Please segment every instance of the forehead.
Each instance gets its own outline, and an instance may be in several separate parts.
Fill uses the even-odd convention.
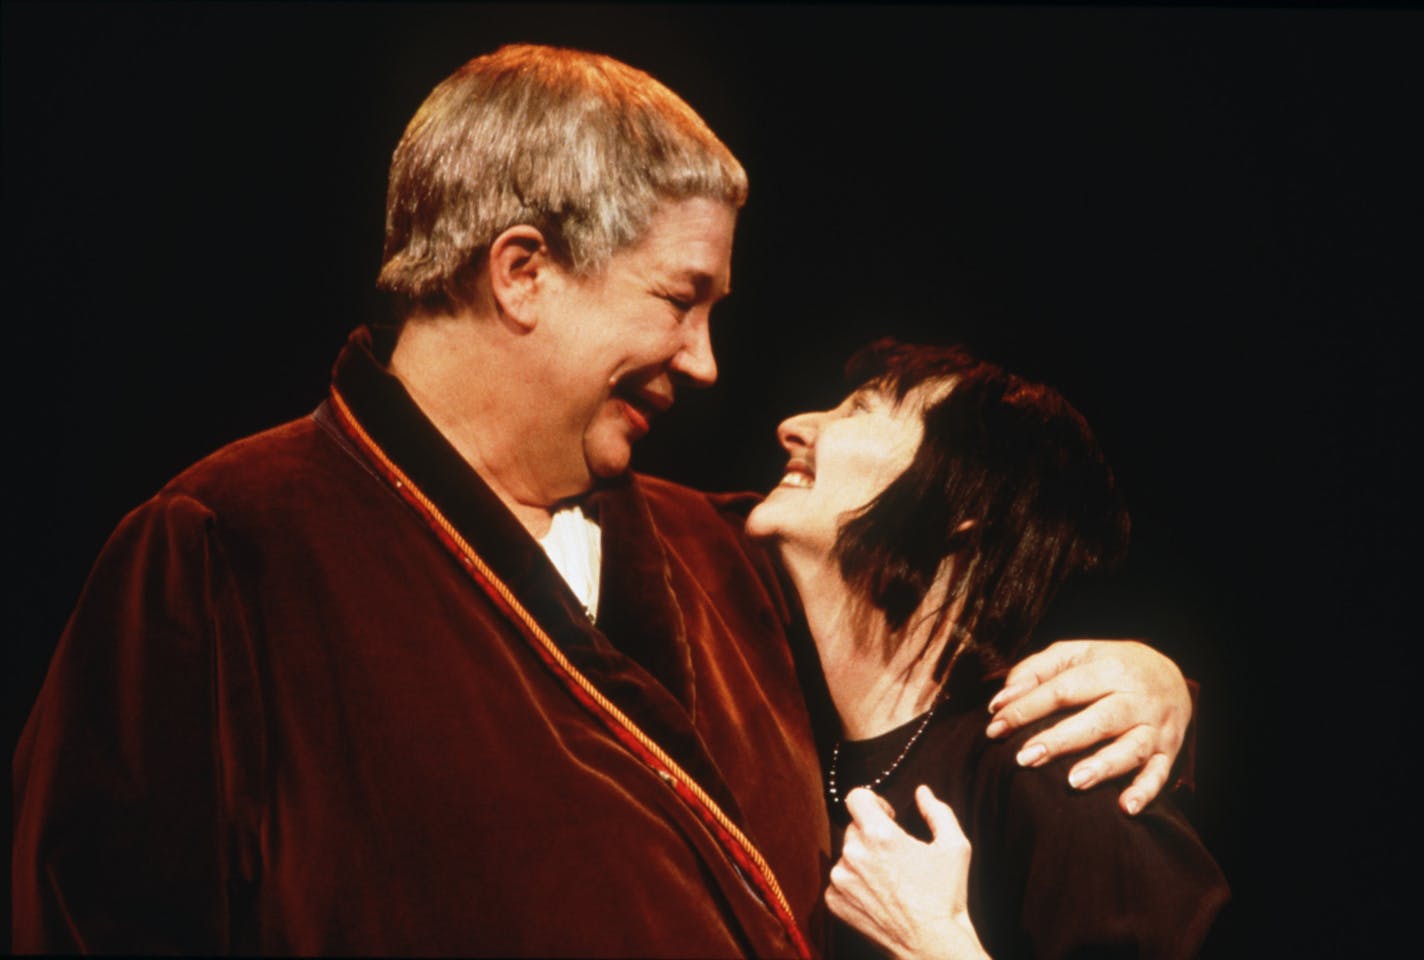
[[[659,206],[643,235],[638,241],[615,256],[610,266],[621,264],[639,271],[656,274],[655,279],[694,285],[707,294],[722,295],[730,291],[732,247],[737,211],[727,203],[705,198],[690,198],[685,200],[666,201]]]
[[[891,373],[886,373],[871,379],[853,391],[849,397],[870,396],[882,399],[896,408],[907,408],[921,412],[930,405],[942,399],[952,391],[959,378],[955,375],[926,377],[915,383]]]

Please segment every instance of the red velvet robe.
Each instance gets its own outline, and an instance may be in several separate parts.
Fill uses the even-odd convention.
[[[423,416],[377,358],[391,347],[358,330],[336,366],[332,397],[312,416],[226,447],[186,471],[123,521],[97,560],[24,733],[15,759],[14,946],[21,951],[459,955],[785,956],[816,948],[829,839],[815,751],[788,644],[788,606],[764,555],[740,531],[747,498],[716,498],[647,477],[628,477],[591,497],[604,534],[601,613],[594,627],[535,542]]]

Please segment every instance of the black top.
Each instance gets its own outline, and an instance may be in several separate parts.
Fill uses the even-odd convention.
[[[899,825],[926,842],[930,834],[912,795],[921,782],[952,807],[972,846],[968,904],[980,941],[995,960],[1017,957],[1051,958],[1089,956],[1188,957],[1197,955],[1229,892],[1224,877],[1170,797],[1160,797],[1136,818],[1126,816],[1116,805],[1123,782],[1103,784],[1084,792],[1068,787],[1067,772],[1076,758],[1059,759],[1038,770],[1018,767],[1013,756],[1043,723],[996,742],[984,737],[990,685],[975,678],[959,681],[899,766],[876,791],[894,807]],[[839,795],[873,780],[891,765],[922,721],[921,716],[876,738],[842,743],[836,768]],[[833,959],[882,956],[864,937],[837,921],[833,937]],[[849,819],[842,802],[832,803],[833,847],[838,855]]]

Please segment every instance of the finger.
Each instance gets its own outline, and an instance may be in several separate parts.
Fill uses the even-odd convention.
[[[899,829],[885,810],[888,805],[870,789],[863,787],[857,787],[849,792],[844,801],[847,812],[851,815],[853,827],[857,827],[868,836],[886,836]]]
[[[843,888],[833,884],[827,888],[824,897],[827,907],[833,915],[857,929],[867,933],[870,928],[870,916],[856,897],[848,893]]]
[[[1077,789],[1087,789],[1101,782],[1133,772],[1144,766],[1157,751],[1155,729],[1145,725],[1133,727],[1089,757],[1077,762],[1069,772],[1069,783]]]
[[[842,839],[840,858],[837,865],[847,866],[859,860],[865,850],[862,830],[853,822],[848,827]]]
[[[930,829],[933,842],[938,843],[946,841],[967,841],[952,808],[935,796],[930,787],[922,784],[915,791],[916,804]]]
[[[1152,756],[1130,786],[1119,796],[1119,803],[1122,809],[1130,815],[1136,815],[1158,796],[1165,785],[1170,774],[1172,761],[1166,754],[1158,753]]]
[[[989,712],[995,712],[1040,684],[1079,664],[1089,648],[1086,641],[1059,641],[1017,663],[1006,676],[1004,686],[989,703]]]
[[[841,859],[830,871],[829,882],[825,895],[825,900],[828,907],[835,915],[858,929],[865,930],[870,916],[865,901],[866,889],[858,874]]]
[[[883,797],[878,794],[873,794],[877,802],[885,814],[892,820],[896,820],[896,814],[892,805]]]
[[[1063,718],[1053,725],[1033,735],[1020,750],[1017,758],[1019,763],[1026,766],[1041,766],[1053,758],[1081,751],[1119,737],[1136,728],[1124,696],[1105,698]],[[1147,727],[1149,735],[1154,729]],[[1136,768],[1136,763],[1127,769]]]
[[[830,882],[824,895],[827,906],[833,914],[842,919],[849,920],[849,914],[853,912],[853,901],[846,891],[846,878],[838,876],[838,871],[844,869],[838,865],[833,867],[830,876]]]
[[[996,713],[985,732],[991,737],[996,737],[1071,706],[1089,704],[1124,688],[1116,668],[1105,662],[1096,662],[1077,666],[1046,681],[1002,708]]]
[[[863,789],[869,792],[874,801],[886,815],[892,820],[896,820],[896,813],[892,805],[885,798],[868,787],[855,789]]]

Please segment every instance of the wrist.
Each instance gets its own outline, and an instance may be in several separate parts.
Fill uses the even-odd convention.
[[[933,931],[919,943],[910,948],[894,951],[896,960],[991,960],[978,938],[972,922],[966,913],[959,913]]]
[[[983,947],[971,922],[966,912],[955,918],[955,925],[959,927],[965,952],[960,955],[965,960],[991,960],[987,952]]]

